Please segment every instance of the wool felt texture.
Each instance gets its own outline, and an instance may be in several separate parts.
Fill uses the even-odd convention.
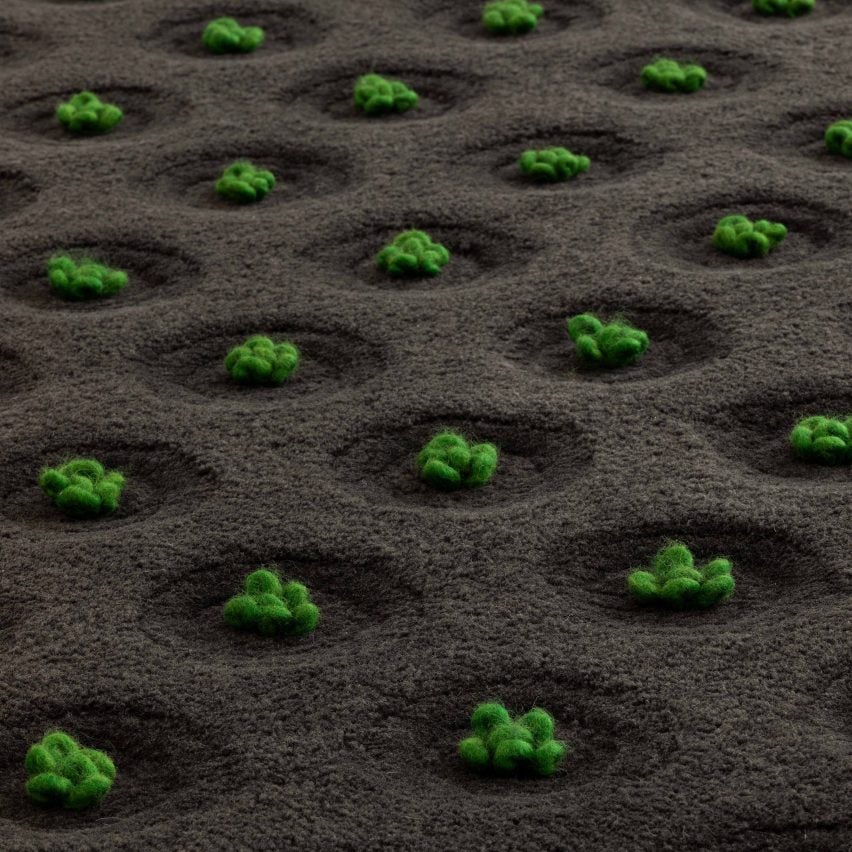
[[[290,377],[297,368],[300,360],[300,353],[297,347],[289,341],[275,342],[269,337],[262,335],[254,335],[230,351],[225,358],[225,368],[233,380],[242,384],[275,386],[280,385]]]
[[[796,424],[789,436],[794,453],[799,457],[808,461],[828,465],[852,464],[852,415],[840,418],[830,417],[822,415],[814,415],[803,419]]]
[[[397,277],[433,277],[438,275],[446,264],[450,261],[451,255],[446,247],[435,241],[426,233],[420,230],[407,230],[397,235],[390,244],[380,251],[376,259],[378,267]]]
[[[581,173],[588,171],[591,162],[589,157],[575,154],[563,147],[553,147],[541,150],[525,150],[520,158],[519,163],[522,173],[531,178],[542,181],[551,182],[565,181],[572,178]]]
[[[260,201],[266,197],[276,185],[276,179],[271,171],[257,167],[250,162],[242,160],[236,162],[225,168],[222,174],[215,183],[215,191],[221,197],[229,201],[241,204],[246,204]]]
[[[434,487],[443,490],[480,487],[489,483],[495,474],[498,465],[499,453],[497,447],[490,443],[471,444],[465,437],[451,430],[446,430],[435,435],[423,448],[418,455],[417,464],[422,479]]]
[[[695,566],[693,554],[685,544],[672,541],[657,553],[648,569],[638,569],[629,574],[627,582],[629,591],[640,603],[661,605],[676,609],[707,609],[730,598],[735,588],[731,560],[722,557],[714,558],[701,567]]]
[[[126,483],[125,477],[117,470],[106,470],[100,462],[94,459],[79,458],[70,460],[55,467],[45,467],[41,472],[38,479],[39,485],[42,489],[64,513],[73,518],[90,518],[114,512],[118,507],[120,497]]]
[[[568,318],[567,329],[571,340],[575,343],[578,356],[588,365],[615,368],[633,364],[643,356],[649,347],[649,338],[647,333],[622,320],[604,323],[595,314],[585,313]]]
[[[379,116],[394,112],[399,113],[404,113],[416,106],[419,100],[418,94],[401,81],[388,79],[376,73],[369,73],[359,77],[356,81],[354,87],[354,106],[369,116]]]
[[[71,300],[84,300],[115,295],[127,286],[129,278],[125,271],[111,268],[95,261],[86,259],[75,260],[66,255],[57,255],[49,260],[47,266],[47,276],[50,284],[56,293],[62,297]]]
[[[309,591],[305,585],[295,581],[282,582],[276,572],[263,568],[250,573],[245,579],[243,593],[232,598],[224,605],[224,619],[227,624],[239,630],[252,631],[268,637],[281,635],[290,636],[307,634],[315,630],[320,618],[320,610],[311,601]]]
[[[111,132],[123,120],[123,112],[121,108],[115,105],[102,102],[97,95],[89,91],[83,91],[73,95],[69,100],[58,105],[56,109],[56,117],[60,123],[70,131],[77,134],[99,134]]]
[[[643,67],[641,74],[641,79],[646,88],[659,92],[670,93],[692,93],[700,89],[704,86],[708,76],[706,71],[701,65],[680,62],[667,58],[661,58]]]
[[[746,259],[751,258],[765,257],[786,238],[788,232],[785,225],[763,219],[752,222],[745,215],[734,214],[723,217],[717,224],[712,237],[712,243],[717,249],[733,256]]]
[[[825,134],[825,141],[827,149],[832,153],[852,158],[852,119],[844,119],[834,123],[827,128]]]
[[[528,2],[528,0],[496,0],[496,2],[489,2],[484,5],[482,15],[482,23],[489,32],[498,35],[515,35],[527,33],[535,29],[544,11],[542,4]]]
[[[796,17],[811,12],[815,6],[815,0],[752,0],[752,4],[755,11],[761,15],[770,16],[781,16]]]
[[[235,18],[221,17],[210,22],[205,28],[202,35],[202,42],[209,51],[215,54],[238,53],[249,53],[254,51],[263,43],[265,36],[264,30],[258,26],[241,26]]]
[[[54,731],[46,734],[40,742],[33,745],[28,749],[25,760],[25,768],[27,773],[26,792],[33,801],[41,805],[66,808],[72,810],[83,810],[99,804],[111,789],[116,775],[115,765],[108,755],[96,749],[82,747],[73,737],[63,731]]]

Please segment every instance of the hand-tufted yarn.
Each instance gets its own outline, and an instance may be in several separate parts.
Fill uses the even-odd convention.
[[[708,76],[706,70],[699,65],[682,63],[668,58],[661,58],[644,67],[641,72],[641,79],[646,88],[665,93],[692,93],[703,87]]]
[[[496,0],[485,4],[483,8],[482,19],[483,24],[489,32],[499,35],[514,35],[523,34],[535,29],[544,10],[542,5],[524,0]]]
[[[278,343],[263,335],[254,335],[241,344],[233,348],[225,358],[225,368],[234,380],[243,384],[276,386],[280,385],[291,376],[298,366],[300,359],[300,352],[293,343],[286,341]]]
[[[116,776],[116,770],[112,760],[102,751],[80,746],[77,741],[65,732],[55,731],[46,734],[40,742],[33,745],[28,749],[25,760],[25,768],[28,775],[26,790],[31,799],[40,804],[75,810],[81,810],[98,804],[110,790]]]
[[[237,53],[249,53],[254,51],[263,43],[265,36],[264,30],[257,26],[242,27],[235,19],[228,17],[221,17],[212,21],[206,26],[202,36],[202,41],[206,48],[214,54]]]
[[[128,283],[128,274],[122,270],[112,268],[88,259],[75,260],[66,255],[57,255],[49,260],[47,266],[47,276],[52,287],[62,297],[72,300],[83,300],[92,298],[112,296],[122,290]]]
[[[821,415],[813,415],[800,420],[792,430],[789,437],[794,453],[802,459],[826,465],[852,464],[852,414],[845,417],[832,417]]]
[[[490,482],[497,468],[499,455],[497,447],[490,443],[470,444],[464,437],[453,431],[447,430],[435,435],[423,448],[418,455],[417,462],[421,477],[432,486],[444,490],[451,490],[463,487],[480,487]]]
[[[829,126],[825,133],[825,142],[828,149],[831,153],[842,155],[852,159],[852,119],[845,119],[836,122]]]
[[[101,463],[94,459],[79,458],[70,460],[56,467],[46,467],[41,471],[38,482],[43,491],[52,499],[54,503],[68,515],[75,518],[89,518],[114,512],[118,507],[120,497],[126,483],[125,477],[118,471],[107,471]]]
[[[726,558],[714,558],[701,568],[695,567],[693,556],[687,546],[679,542],[670,542],[657,553],[648,570],[641,569],[631,572],[628,577],[628,589],[641,604],[661,604],[678,610],[692,608],[705,609],[728,599],[734,591],[735,583],[732,574],[732,563]]]
[[[537,180],[552,182],[564,181],[574,177],[578,174],[588,171],[591,161],[587,156],[575,154],[563,147],[553,147],[541,150],[525,150],[520,158],[519,163],[522,172],[526,175]]]
[[[552,716],[544,709],[534,708],[513,721],[503,705],[496,702],[487,702],[476,707],[471,716],[471,728],[474,735],[460,741],[458,748],[459,754],[468,765],[479,771],[492,771],[503,774],[552,775],[567,754],[568,748],[564,742],[554,739],[555,724]]]
[[[215,190],[219,196],[237,203],[250,203],[262,200],[275,186],[276,180],[272,172],[257,167],[247,161],[237,161],[226,168],[215,184]]]
[[[397,80],[391,80],[375,73],[368,73],[358,78],[354,86],[354,100],[355,106],[369,116],[378,116],[393,112],[404,113],[418,104],[419,97],[417,93],[402,82]]]
[[[743,215],[736,214],[723,217],[717,224],[712,238],[713,246],[730,255],[742,258],[764,257],[786,238],[788,232],[786,226],[763,219],[753,222]]]
[[[644,355],[650,345],[647,333],[622,320],[604,324],[595,314],[585,313],[568,318],[567,325],[568,334],[575,344],[578,355],[588,365],[611,368],[624,366],[634,363]]]
[[[118,106],[103,103],[93,92],[83,91],[74,95],[66,102],[60,104],[56,110],[56,116],[60,123],[72,132],[81,134],[104,133],[111,131],[123,118],[123,112]]]
[[[401,277],[436,276],[449,261],[451,256],[449,251],[441,244],[432,240],[428,234],[419,230],[408,230],[397,235],[390,244],[381,250],[376,258],[378,266],[392,275]]]
[[[301,583],[294,581],[283,583],[275,572],[266,568],[261,568],[249,574],[245,579],[243,592],[227,601],[224,608],[224,618],[227,624],[237,629],[257,632],[264,636],[289,635],[302,635],[312,632],[317,626],[320,615],[319,609],[311,602],[309,590]]]
[[[815,6],[815,0],[752,0],[753,8],[760,14],[768,16],[782,16],[795,17],[812,11]]]

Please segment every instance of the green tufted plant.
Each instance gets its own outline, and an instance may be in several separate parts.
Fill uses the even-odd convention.
[[[490,443],[471,444],[462,435],[450,430],[445,430],[435,435],[423,448],[417,456],[417,465],[422,479],[435,488],[442,490],[454,490],[462,487],[469,488],[478,487],[488,484],[494,476],[498,463],[499,455],[497,447]]]
[[[450,252],[441,244],[432,240],[428,234],[419,230],[408,230],[397,235],[392,242],[380,251],[376,259],[378,267],[396,277],[433,277],[438,275],[451,258]]]
[[[56,110],[56,116],[59,122],[70,131],[77,134],[101,134],[109,132],[120,123],[123,117],[123,112],[118,106],[104,103],[93,93],[89,91],[83,91],[73,95],[67,102],[60,104]]]
[[[712,239],[713,246],[730,255],[744,259],[751,258],[764,257],[785,239],[788,232],[785,225],[762,219],[753,222],[743,215],[736,214],[723,217],[717,224]]]
[[[781,16],[796,17],[811,12],[815,6],[815,0],[752,0],[752,4],[755,11],[759,14],[766,16]]]
[[[641,79],[646,88],[659,92],[670,93],[692,93],[703,87],[708,77],[706,70],[701,65],[683,63],[667,58],[661,58],[644,67],[641,72]]]
[[[852,463],[852,414],[845,417],[831,417],[820,415],[813,415],[800,420],[789,435],[790,443],[796,455],[805,460],[825,465],[840,465]]]
[[[472,713],[470,722],[473,735],[460,741],[458,751],[463,760],[472,768],[482,772],[550,776],[555,772],[569,750],[564,742],[554,739],[555,726],[553,718],[546,710],[535,708],[513,720],[504,706],[496,701],[479,704]]]
[[[852,119],[845,119],[836,122],[829,126],[825,133],[825,141],[827,149],[832,153],[844,156],[848,158],[852,158]]]
[[[524,0],[495,0],[484,5],[482,15],[482,23],[490,33],[498,35],[516,35],[528,33],[536,28],[544,10],[542,5]]]
[[[568,334],[576,346],[577,353],[583,362],[590,366],[613,368],[626,366],[634,363],[644,355],[650,345],[647,333],[632,326],[622,319],[604,324],[595,314],[585,313],[570,317],[567,322]]]
[[[260,201],[267,196],[276,184],[276,180],[272,172],[255,166],[250,162],[242,160],[235,162],[226,168],[215,184],[215,191],[221,197],[229,201],[241,204],[246,204]]]
[[[657,553],[648,570],[642,569],[632,571],[627,578],[628,589],[640,603],[664,605],[674,609],[705,609],[727,600],[733,594],[735,583],[732,574],[732,563],[726,558],[714,558],[701,568],[695,567],[692,553],[684,543],[670,542]]]
[[[40,473],[38,482],[42,489],[64,513],[73,518],[90,518],[114,512],[118,507],[120,497],[126,483],[125,477],[119,471],[107,471],[101,463],[94,459],[79,458],[70,460],[56,467],[45,467]]]
[[[418,94],[401,81],[388,79],[376,73],[369,73],[359,77],[354,86],[354,105],[368,116],[379,116],[391,113],[404,113],[416,106],[419,100]]]
[[[235,19],[228,17],[220,17],[212,21],[206,26],[202,35],[202,42],[209,51],[215,54],[238,53],[249,53],[254,51],[263,43],[265,36],[264,30],[257,26],[242,27]]]
[[[278,343],[263,335],[254,335],[241,344],[233,348],[225,358],[225,367],[232,379],[242,384],[274,386],[280,385],[292,375],[298,366],[300,359],[300,352],[293,343],[286,341]]]
[[[552,147],[542,150],[525,150],[519,160],[520,168],[524,175],[539,181],[556,182],[568,180],[581,173],[588,171],[591,162],[588,156],[575,154],[563,147]]]
[[[75,260],[66,255],[57,255],[49,260],[47,266],[47,275],[50,284],[57,293],[64,298],[77,301],[114,295],[122,290],[128,283],[128,274],[121,269],[114,269],[89,259]]]
[[[33,745],[28,749],[25,760],[25,768],[28,775],[26,790],[29,797],[38,804],[76,810],[82,810],[98,804],[111,789],[116,775],[116,769],[111,759],[102,751],[81,747],[74,738],[64,732],[55,731],[46,734],[40,742]]]
[[[303,584],[292,581],[283,584],[275,572],[265,567],[251,572],[245,579],[243,592],[227,601],[224,607],[224,618],[227,624],[237,629],[255,632],[264,636],[295,635],[304,635],[314,631],[319,621],[320,611],[311,601],[309,591]]]

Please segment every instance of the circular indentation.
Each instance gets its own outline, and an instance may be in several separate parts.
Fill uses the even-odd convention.
[[[360,429],[357,437],[335,453],[335,467],[360,497],[371,503],[403,504],[456,511],[487,509],[506,502],[537,501],[551,493],[567,490],[592,461],[593,451],[590,442],[574,424],[555,424],[543,418],[541,424],[529,419],[522,424],[503,420],[449,415],[413,421],[395,427],[383,426]],[[442,429],[454,429],[474,441],[495,443],[501,452],[495,478],[486,486],[447,493],[435,490],[420,479],[415,462],[417,454],[429,440]]]
[[[21,355],[19,347],[15,347],[10,344],[0,343],[0,398],[7,398],[31,390],[39,379],[38,371],[32,365],[28,359]]]
[[[32,179],[19,171],[0,166],[0,217],[10,216],[29,206],[36,198],[38,194],[38,187]]]
[[[718,16],[731,16],[741,21],[761,25],[777,25],[798,26],[807,21],[816,20],[848,10],[848,3],[844,0],[818,0],[813,10],[803,15],[792,18],[785,15],[762,15],[755,11],[752,0],[687,0],[688,4],[698,8],[703,13]]]
[[[5,19],[0,21],[0,58],[3,62],[3,67],[9,67],[25,61],[31,61],[33,49],[38,43],[41,37],[38,33],[27,30],[16,22]]]
[[[767,134],[765,126],[757,128],[752,146],[755,150],[765,154],[769,153],[777,157],[806,157],[823,167],[841,171],[847,175],[852,167],[852,158],[828,152],[825,141],[825,134],[828,127],[838,121],[852,118],[852,105],[837,104],[833,106],[808,107],[788,112],[780,122]]]

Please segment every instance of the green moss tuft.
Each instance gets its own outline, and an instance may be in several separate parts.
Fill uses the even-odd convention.
[[[257,167],[247,161],[237,161],[226,168],[215,184],[215,190],[218,195],[230,201],[242,204],[257,202],[266,197],[276,184],[276,180],[272,172]]]
[[[390,244],[380,251],[376,259],[379,268],[399,277],[437,276],[450,259],[450,252],[441,244],[432,240],[428,234],[419,230],[408,230],[397,235]]]
[[[804,418],[795,426],[789,436],[791,445],[795,454],[805,460],[825,465],[839,465],[852,463],[852,414],[844,418],[816,415]]]
[[[641,72],[641,79],[646,88],[665,93],[692,93],[703,87],[707,79],[707,71],[699,65],[682,63],[668,58],[661,58],[645,66]]]
[[[242,27],[235,19],[228,17],[220,17],[210,22],[206,27],[202,35],[202,42],[209,51],[215,54],[238,53],[249,53],[254,51],[263,43],[265,36],[264,30],[257,26]]]
[[[520,158],[519,163],[522,172],[527,176],[537,180],[552,182],[566,181],[581,173],[588,171],[591,161],[587,156],[577,155],[562,147],[552,147],[541,150],[525,150]]]
[[[93,92],[83,91],[74,95],[66,102],[60,104],[56,110],[56,116],[59,122],[70,131],[79,134],[93,134],[110,132],[123,118],[123,112],[118,106],[103,103]]]
[[[567,322],[567,329],[571,340],[575,343],[578,356],[588,365],[610,368],[622,367],[634,363],[644,355],[650,345],[647,333],[622,320],[605,324],[594,314],[586,313],[570,317]]]
[[[55,467],[46,467],[41,471],[38,482],[42,489],[64,513],[73,518],[89,518],[114,512],[118,507],[120,497],[126,482],[125,478],[119,471],[107,471],[101,463],[93,459],[77,458]]]
[[[852,119],[845,119],[836,122],[829,126],[825,133],[825,140],[826,146],[831,153],[841,155],[852,159]]]
[[[66,255],[57,255],[49,260],[47,266],[47,276],[52,287],[62,297],[71,300],[83,300],[114,295],[122,290],[128,283],[128,274],[122,270],[114,269],[88,259],[75,260]]]
[[[242,384],[275,386],[280,385],[291,376],[298,366],[300,359],[300,352],[294,344],[286,341],[278,343],[263,335],[253,335],[242,344],[233,348],[225,358],[225,367],[232,379]]]
[[[472,713],[471,724],[473,735],[459,742],[458,751],[463,760],[471,767],[479,771],[492,771],[502,774],[519,774],[549,776],[555,772],[569,750],[565,743],[554,739],[555,725],[552,716],[543,709],[535,708],[513,721],[503,705],[496,702],[488,702],[479,705]]]
[[[536,28],[544,10],[542,5],[524,0],[494,0],[494,2],[488,2],[484,5],[482,15],[482,23],[490,33],[498,35],[516,35],[528,33]]]
[[[282,583],[277,574],[270,569],[262,568],[249,574],[245,580],[243,593],[232,598],[224,606],[224,618],[227,624],[237,629],[256,632],[264,636],[291,635],[304,635],[313,631],[317,626],[320,615],[319,609],[311,602],[309,590],[302,584],[294,581]]]
[[[462,487],[470,488],[483,486],[489,483],[493,477],[498,464],[499,455],[497,447],[489,443],[471,444],[462,436],[447,429],[435,435],[418,454],[417,465],[420,471],[421,478],[434,487],[443,490],[452,490]]]
[[[785,225],[762,219],[753,222],[743,215],[736,214],[723,217],[717,224],[712,239],[713,246],[730,255],[742,258],[751,258],[764,257],[786,238],[788,232]]]
[[[729,599],[734,590],[735,584],[732,574],[732,564],[727,558],[714,558],[701,568],[695,567],[692,553],[687,546],[679,542],[671,542],[658,552],[648,570],[642,569],[631,572],[628,577],[628,589],[640,603],[664,605],[674,609],[705,609]]]
[[[55,731],[46,734],[40,742],[30,746],[25,759],[25,768],[28,775],[26,790],[30,798],[39,804],[75,810],[81,810],[98,804],[111,789],[116,775],[116,770],[112,760],[102,751],[81,747],[67,732]]]
[[[403,113],[415,107],[419,100],[418,94],[401,81],[388,79],[376,73],[369,73],[359,77],[354,86],[354,105],[368,116],[379,116],[394,112]]]
[[[781,16],[796,17],[811,12],[815,6],[815,0],[752,0],[752,4],[755,11],[761,15],[770,16]]]

